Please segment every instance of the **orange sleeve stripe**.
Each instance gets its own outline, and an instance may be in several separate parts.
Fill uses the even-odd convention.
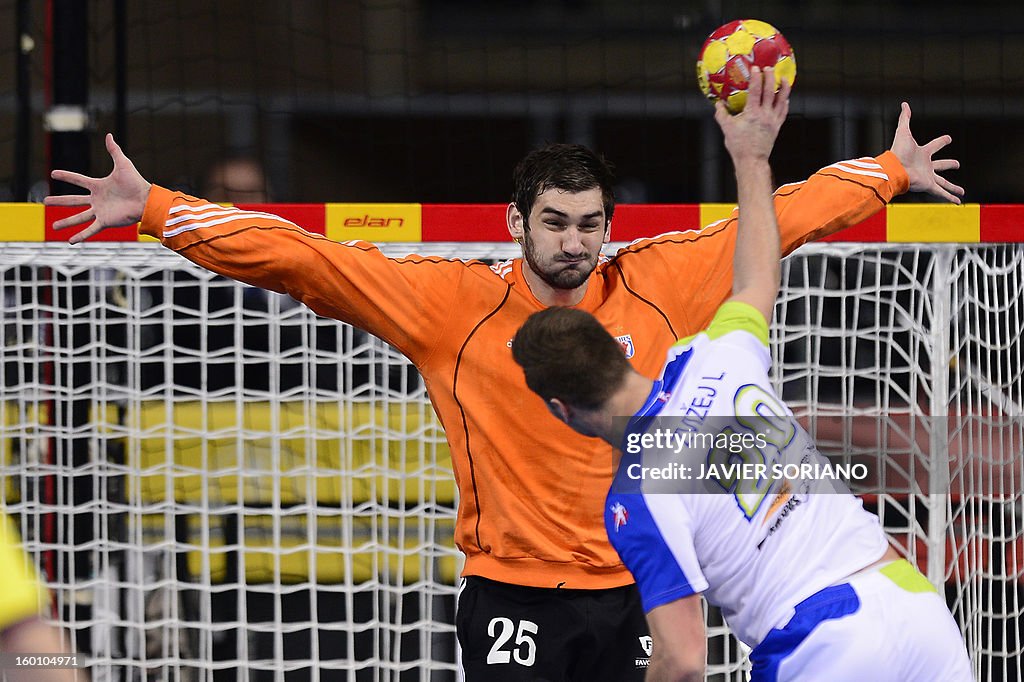
[[[364,240],[372,242],[405,241],[501,242],[509,240],[504,218],[505,204],[436,205],[400,204],[263,204],[237,206],[245,212],[247,225],[280,224],[275,218],[259,219],[258,214],[277,215],[309,232],[341,240]],[[963,205],[894,203],[861,223],[829,237],[827,241],[866,242],[1024,243],[1024,204]],[[666,232],[700,229],[711,219],[728,213],[728,204],[627,205],[618,206],[612,224],[612,240],[625,243]],[[15,203],[0,204],[0,242],[64,242],[81,227],[55,231],[52,223],[82,209]],[[89,241],[131,242],[140,239],[135,225],[106,230]],[[189,216],[172,227],[202,228],[203,218]],[[335,226],[328,225],[329,211],[341,221]],[[230,213],[218,217],[231,221]]]

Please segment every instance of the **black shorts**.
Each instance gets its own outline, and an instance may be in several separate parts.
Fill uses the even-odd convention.
[[[458,602],[456,624],[466,682],[618,682],[641,681],[649,664],[651,641],[638,590],[635,585],[607,589],[591,590],[523,587],[472,576],[466,578]]]

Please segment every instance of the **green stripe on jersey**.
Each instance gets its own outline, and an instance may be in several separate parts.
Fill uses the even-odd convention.
[[[893,562],[881,568],[879,572],[887,577],[904,590],[912,593],[937,592],[936,588],[918,570],[905,559],[901,559]]]
[[[769,339],[769,332],[768,323],[764,316],[755,308],[749,304],[737,301],[728,301],[720,306],[709,326],[700,333],[708,334],[709,340],[714,340],[728,333],[735,331],[746,331],[753,335],[764,345],[768,347]],[[697,335],[693,335],[677,341],[676,346],[686,345]]]

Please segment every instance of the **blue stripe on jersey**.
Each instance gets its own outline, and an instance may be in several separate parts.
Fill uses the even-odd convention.
[[[857,612],[860,608],[860,601],[854,589],[848,584],[844,583],[823,589],[796,605],[794,615],[784,627],[771,630],[765,638],[751,651],[750,658],[752,663],[751,682],[777,682],[779,666],[812,632],[823,621],[841,618]]]
[[[634,433],[641,434],[647,431],[652,421],[658,414],[665,401],[657,400],[661,394],[663,382],[659,379],[654,381],[651,390],[642,407],[629,419],[619,448],[621,452],[626,453],[629,435]]]
[[[654,381],[650,392],[643,405],[630,420],[627,426],[620,449],[625,452],[626,438],[632,433],[641,433],[645,432],[654,418],[658,416],[666,403],[661,397],[665,387],[672,388],[678,380],[693,353],[692,349],[687,349],[667,364],[660,378]]]
[[[626,448],[626,440],[631,433],[644,433],[666,403],[661,397],[664,387],[673,387],[692,355],[692,349],[687,349],[667,364],[660,379],[654,381],[651,391],[642,407],[629,421],[620,448],[622,456],[606,502],[605,517],[606,531],[612,544],[636,580],[645,613],[659,606],[696,593],[664,540],[647,507],[641,488],[642,481],[632,479],[627,475],[628,465],[642,462],[642,453],[630,454]]]
[[[664,390],[672,390],[677,382],[692,356],[693,352],[693,348],[688,348],[667,364],[663,370],[661,379]]]
[[[611,542],[636,581],[645,613],[656,607],[696,593],[664,539],[647,506],[644,496],[640,492],[639,481],[632,481],[625,473],[629,464],[641,462],[641,455],[631,455],[624,453],[611,490],[606,500],[605,517],[606,531]]]

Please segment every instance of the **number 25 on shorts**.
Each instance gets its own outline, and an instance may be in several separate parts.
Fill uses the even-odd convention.
[[[495,617],[488,623],[488,635],[495,640],[489,651],[486,661],[488,665],[501,664],[507,664],[514,660],[518,664],[528,667],[533,666],[536,660],[536,645],[533,635],[538,634],[538,624],[525,619],[518,622],[518,628],[511,619],[504,617]],[[514,634],[514,642],[506,648]]]

